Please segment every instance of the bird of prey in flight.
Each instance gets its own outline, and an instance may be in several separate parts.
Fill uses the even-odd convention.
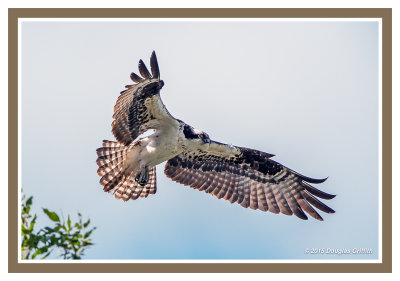
[[[150,58],[151,74],[141,59],[138,66],[141,77],[133,72],[130,77],[135,83],[127,86],[117,99],[113,115],[112,132],[117,142],[104,140],[101,148],[97,149],[98,174],[101,178],[99,183],[104,186],[104,191],[114,194],[116,198],[126,201],[133,200],[156,193],[156,165],[166,161],[164,173],[174,181],[240,205],[251,209],[296,216],[304,220],[308,219],[306,213],[317,220],[323,220],[315,208],[327,213],[335,213],[332,209],[320,201],[320,199],[331,199],[335,197],[310,185],[323,183],[326,179],[316,179],[304,176],[271,159],[275,155],[252,149],[221,143],[210,139],[208,134],[189,125],[171,115],[161,100],[160,91],[165,84],[160,78],[160,71],[154,50]],[[154,130],[154,134],[137,139],[148,130]]]

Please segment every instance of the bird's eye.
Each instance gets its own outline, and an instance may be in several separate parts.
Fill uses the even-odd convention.
[[[200,138],[204,139],[203,138],[206,136],[204,134],[200,134]]]

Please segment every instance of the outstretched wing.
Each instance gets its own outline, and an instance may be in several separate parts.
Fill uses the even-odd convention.
[[[183,153],[169,160],[165,167],[165,174],[174,181],[211,194],[217,197],[237,203],[246,208],[258,209],[262,211],[269,211],[273,213],[282,213],[288,215],[294,214],[298,217],[305,220],[308,218],[305,212],[318,220],[323,220],[314,207],[327,213],[335,212],[316,198],[331,199],[336,197],[312,187],[310,183],[318,184],[323,182],[327,179],[314,179],[303,176],[284,166],[270,159],[273,155],[247,148],[232,146],[212,141],[207,149],[194,151],[189,153]]]
[[[150,129],[159,129],[164,126],[173,125],[178,126],[178,122],[172,117],[163,104],[160,97],[160,90],[165,83],[160,79],[160,73],[155,52],[153,50],[150,60],[151,70],[151,74],[142,60],[139,61],[139,71],[142,77],[134,73],[131,74],[131,79],[138,84],[124,86],[128,89],[121,92],[114,108],[112,131],[118,142],[123,144],[128,145],[140,135]]]

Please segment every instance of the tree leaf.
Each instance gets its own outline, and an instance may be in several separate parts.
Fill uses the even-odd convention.
[[[87,222],[84,223],[84,227],[86,228],[90,223],[90,219],[88,219]]]
[[[49,234],[54,232],[54,229],[50,227],[45,227],[44,229],[48,232],[45,234]]]
[[[67,222],[68,230],[71,230],[71,222],[69,214],[68,217]]]
[[[48,247],[44,246],[45,247],[40,248],[33,254],[32,259],[36,259],[35,258],[37,255],[42,254],[48,251]]]
[[[37,218],[36,214],[35,214],[33,219],[32,220],[28,230],[30,233],[32,232]]]
[[[53,221],[58,222],[60,221],[59,216],[54,212],[52,212],[45,208],[43,208],[43,210],[49,218],[50,219]]]
[[[90,230],[90,231],[85,233],[84,236],[85,239],[89,237],[91,234],[93,230],[94,229]]]
[[[33,196],[32,196],[28,198],[25,204],[28,206],[32,205],[33,200]]]
[[[21,226],[21,231],[22,235],[27,235],[29,232],[28,231],[22,223]]]
[[[83,245],[82,243],[83,246],[88,246],[93,245],[93,243],[89,241],[83,241]]]

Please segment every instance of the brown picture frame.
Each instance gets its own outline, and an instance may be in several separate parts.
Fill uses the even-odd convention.
[[[174,272],[187,273],[221,273],[225,272],[238,273],[295,272],[304,273],[308,272],[377,273],[392,272],[392,9],[388,8],[368,9],[307,9],[138,9],[33,9],[17,8],[8,10],[9,37],[9,155],[8,218],[9,222],[8,229],[9,245],[8,256],[9,272],[32,273],[46,272],[50,273],[63,272],[85,273],[89,272],[108,273],[141,273],[145,272],[160,273],[170,273]],[[18,20],[24,18],[375,18],[382,19],[382,148],[382,263],[283,263],[134,263],[130,262],[108,263],[18,263],[18,215],[18,192],[20,188],[18,182]]]

